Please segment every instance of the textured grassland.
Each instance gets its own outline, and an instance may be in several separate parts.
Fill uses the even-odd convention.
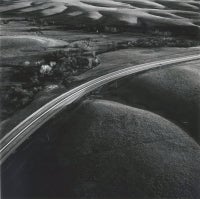
[[[13,2],[3,1],[0,11],[2,16],[7,16],[15,14],[17,16],[33,17],[37,19],[37,17],[48,19],[55,24],[60,24],[73,27],[85,27],[97,25],[96,30],[102,30],[102,26],[113,26],[122,26],[126,25],[134,28],[141,27],[145,29],[155,28],[155,27],[173,30],[177,27],[176,31],[180,32],[189,30],[189,28],[196,32],[196,37],[199,33],[200,9],[200,4],[198,0],[183,0],[185,1],[178,0],[174,1],[148,0],[143,1],[135,0],[72,0],[68,1],[64,0],[45,0],[33,1],[31,0],[27,1],[19,0]]]
[[[79,105],[70,117],[68,111],[64,112],[52,120],[35,134],[34,139],[29,140],[29,145],[15,153],[14,162],[4,174],[6,177],[3,183],[3,194],[11,197],[28,198],[33,196],[39,198],[53,197],[60,198],[155,198],[183,198],[198,199],[200,195],[199,188],[200,171],[199,167],[200,161],[200,150],[199,145],[182,130],[171,122],[153,113],[110,101],[100,100],[88,100]],[[19,170],[14,169],[16,165],[21,165]],[[20,183],[15,182],[20,178]],[[24,188],[28,183],[28,189]]]

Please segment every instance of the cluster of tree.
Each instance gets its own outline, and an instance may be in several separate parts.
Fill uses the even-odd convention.
[[[99,58],[98,58],[94,52],[88,53],[84,53],[83,51],[73,52],[68,52],[59,51],[59,52],[53,53],[55,54],[49,56],[49,57],[54,60],[55,64],[52,68],[52,70],[48,77],[55,79],[53,80],[58,79],[61,81],[71,76],[73,76],[88,70],[92,68],[97,66],[100,62]],[[47,61],[49,58],[46,58]]]
[[[142,38],[137,40],[133,42],[128,42],[128,46],[135,47],[149,48],[164,47],[192,47],[200,45],[200,41],[184,39],[181,39],[173,37],[153,37],[151,38]]]
[[[148,34],[153,35],[151,36],[156,36],[171,37],[172,36],[172,32],[168,31],[162,31],[159,29],[155,29],[151,30],[151,28],[148,32]]]
[[[45,85],[49,83],[58,84],[63,84],[68,87],[71,83],[73,78],[72,77],[78,74],[96,66],[99,64],[99,60],[95,53],[89,53],[85,55],[80,53],[76,54],[72,54],[58,51],[60,52],[55,52],[49,55],[42,60],[34,62],[27,61],[21,66],[17,66],[13,75],[12,80],[19,83],[19,84],[10,88],[5,95],[2,100],[3,101],[3,105],[7,111],[5,113],[6,116],[12,115],[13,113],[22,108],[28,104],[33,100],[36,93],[44,88]]]
[[[24,107],[30,103],[33,99],[35,94],[42,88],[38,87],[33,87],[32,89],[27,87],[24,85],[18,85],[16,86],[12,86],[2,98],[2,107],[3,105],[2,119],[5,119],[11,115],[18,110]]]
[[[68,78],[68,77],[76,75],[92,68],[96,66],[101,62],[94,52],[89,53],[85,53],[80,51],[75,53],[71,53],[62,51],[56,51],[45,56],[43,60],[40,60],[35,62],[31,62],[27,61],[21,66],[16,67],[15,74],[14,72],[13,79],[16,81],[25,82],[29,85],[31,85],[29,87],[41,86],[48,82],[59,83],[57,82],[62,83],[62,80]]]
[[[11,87],[5,97],[5,101],[4,103],[5,105],[10,107],[12,109],[17,109],[21,107],[26,105],[33,97],[34,96],[34,92],[25,88],[21,85],[17,85],[19,86],[15,86]]]

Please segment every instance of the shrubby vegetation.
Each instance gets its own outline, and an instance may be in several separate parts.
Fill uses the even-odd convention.
[[[158,29],[154,29],[156,30],[150,30],[148,33],[153,36],[161,36],[168,37],[172,36],[172,32],[168,31],[161,31]]]
[[[14,82],[15,81],[20,83],[16,86],[12,86],[2,98],[2,104],[6,111],[3,111],[4,119],[12,114],[18,110],[24,107],[28,104],[33,100],[35,95],[45,87],[45,85],[52,84],[62,84],[68,87],[72,82],[72,77],[81,73],[96,66],[100,63],[98,57],[93,53],[87,53],[86,56],[83,52],[73,53],[61,51],[57,51],[51,53],[44,57],[44,59],[36,61],[37,62],[26,61],[20,66],[14,67],[16,68],[12,78]]]
[[[31,99],[32,99],[34,94],[34,90],[32,91],[29,90],[24,88],[24,87],[20,85],[19,87],[19,85],[14,87],[14,86],[10,88],[6,96],[5,97],[5,105],[9,106],[12,109],[17,109],[21,107],[26,105],[30,100]]]
[[[20,83],[10,89],[9,89],[6,95],[2,97],[3,106],[7,111],[2,111],[4,116],[6,117],[12,114],[17,110],[21,109],[32,101],[37,93],[43,89],[46,85],[51,84],[61,84],[67,87],[69,87],[73,81],[73,77],[78,75],[98,65],[100,61],[95,52],[91,52],[85,51],[78,46],[74,46],[68,49],[62,50],[54,51],[43,57],[43,59],[35,61],[31,61],[27,60],[22,65],[15,67],[15,71],[12,77],[13,81]],[[164,33],[162,32],[156,31],[157,36],[141,38],[135,41],[116,42],[112,44],[108,51],[112,50],[116,50],[126,48],[138,47],[145,48],[170,47],[189,47],[196,46],[200,45],[200,41],[176,38],[171,36],[169,32]]]
[[[136,47],[149,48],[166,47],[192,47],[200,45],[200,41],[184,39],[180,39],[173,37],[153,37],[151,38],[145,38],[139,39],[136,41],[132,42],[128,42],[128,46],[131,47]]]

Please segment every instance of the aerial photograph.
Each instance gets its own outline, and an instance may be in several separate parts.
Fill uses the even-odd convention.
[[[0,0],[0,199],[200,199],[200,0]]]

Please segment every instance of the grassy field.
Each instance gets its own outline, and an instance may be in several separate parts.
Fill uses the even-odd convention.
[[[83,74],[76,77],[77,81],[84,81],[84,79],[91,79],[97,76],[105,74],[109,72],[112,72],[116,70],[116,69],[120,69],[134,65],[146,63],[163,59],[171,58],[175,58],[188,55],[197,54],[200,52],[200,48],[199,47],[195,48],[146,48],[139,48],[133,47],[135,48],[122,49],[114,51],[102,53],[102,54],[98,56],[101,61],[100,65],[99,65],[91,70],[88,71]]]
[[[83,198],[151,198],[185,198],[198,199],[199,195],[199,186],[200,172],[199,168],[200,160],[200,149],[198,144],[182,130],[178,126],[158,115],[141,109],[135,108],[111,101],[101,100],[87,100],[70,110],[65,110],[37,131],[29,141],[21,146],[20,150],[12,157],[12,165],[5,164],[2,169],[4,178],[3,185],[3,196],[11,197],[28,198],[34,197],[39,198]],[[20,178],[20,183],[15,182]],[[14,169],[19,166],[20,164],[20,169]]]
[[[45,32],[45,34],[41,36],[31,34],[22,36],[5,36],[1,37],[2,45],[1,74],[1,80],[4,84],[1,84],[1,103],[5,105],[2,108],[1,121],[11,117],[10,120],[4,121],[1,125],[3,135],[7,132],[23,119],[39,107],[37,102],[41,102],[41,107],[44,103],[37,99],[40,94],[43,95],[43,91],[46,86],[56,85],[59,87],[66,86],[64,91],[62,88],[60,94],[76,85],[88,80],[115,70],[138,64],[145,63],[162,59],[198,53],[200,48],[159,48],[133,47],[132,42],[150,37],[139,34],[130,33],[116,34],[86,34],[85,32],[69,31],[60,31],[52,29]],[[95,52],[100,60],[100,64],[90,69],[87,67],[83,70],[76,67],[72,70],[66,60],[71,51],[76,53],[85,52],[91,54]],[[42,77],[39,71],[42,64],[49,64],[51,60],[57,62],[54,70],[57,75],[50,77]],[[55,69],[66,70],[61,76],[55,70]],[[47,95],[49,100],[53,98],[49,95]],[[9,89],[12,85],[13,89],[13,92]],[[69,77],[71,83],[66,79]],[[41,64],[36,64],[37,62],[41,62]],[[10,117],[16,113],[16,116]],[[29,65],[25,66],[28,61]],[[44,37],[46,33],[48,37]],[[2,101],[6,101],[6,105]],[[19,97],[15,98],[17,94]],[[26,77],[25,80],[22,76]]]
[[[199,32],[199,14],[200,6],[199,1],[193,0],[187,0],[183,1],[179,0],[175,1],[169,1],[167,0],[163,1],[159,0],[155,1],[151,0],[140,1],[136,0],[122,0],[118,1],[114,0],[86,0],[82,1],[78,0],[72,0],[68,1],[62,0],[42,0],[34,2],[30,0],[28,1],[19,0],[12,2],[3,1],[0,13],[4,16],[9,16],[14,14],[17,16],[35,17],[37,22],[37,17],[44,18],[51,23],[56,24],[81,28],[92,29],[96,31],[115,31],[123,27],[129,26],[133,29],[142,28],[146,30],[157,27],[158,28],[167,28],[172,27],[172,30],[177,27],[177,31],[178,33],[192,29],[191,34],[198,36]],[[43,23],[43,20],[38,20],[39,21]]]
[[[6,198],[88,198],[102,199],[125,198],[151,199],[158,198],[179,198],[200,199],[200,149],[199,145],[200,139],[199,117],[200,107],[200,72],[199,61],[191,61],[186,63],[166,67],[127,77],[111,83],[92,92],[78,101],[67,107],[47,122],[23,143],[4,163],[1,168],[2,188],[2,196]],[[1,0],[0,5],[0,45],[1,49],[0,70],[0,104],[1,108],[0,121],[1,138],[13,128],[32,113],[51,100],[72,88],[82,83],[105,74],[127,67],[155,61],[192,55],[200,53],[200,0],[194,0],[34,0]]]
[[[194,40],[199,34],[199,2],[194,0],[190,1],[155,1],[147,0],[143,1],[133,0],[123,0],[119,1],[111,0],[105,0],[101,1],[97,0],[83,0],[85,1],[73,0],[68,1],[62,0],[41,0],[36,2],[19,0],[12,2],[3,0],[1,3],[0,13],[1,17],[0,23],[1,29],[1,58],[0,62],[2,78],[1,82],[4,82],[1,88],[1,96],[6,96],[7,87],[13,85],[19,85],[20,96],[25,94],[27,96],[29,95],[21,84],[31,84],[22,80],[18,81],[14,79],[16,69],[27,70],[24,64],[29,63],[43,62],[48,65],[51,60],[44,62],[44,57],[51,56],[53,52],[62,51],[65,55],[72,51],[81,51],[88,52],[92,54],[99,54],[99,59],[101,64],[94,69],[89,71],[73,69],[69,72],[76,82],[83,81],[89,78],[95,77],[118,68],[121,68],[148,60],[152,51],[156,57],[161,58],[158,48],[163,47],[181,47],[185,48],[199,45],[199,41]],[[23,104],[22,108],[34,99],[35,94],[31,95],[30,100],[22,98]],[[163,56],[168,54],[165,49],[160,51]],[[179,38],[175,37],[179,31],[183,35]],[[179,54],[182,50],[176,49],[172,52]],[[28,76],[30,79],[34,79],[34,85],[37,78]],[[149,48],[148,52],[146,51],[138,48]],[[58,84],[58,82],[48,82],[48,84]],[[186,38],[191,36],[189,33],[194,33],[191,38]],[[175,34],[170,30],[175,30]],[[60,62],[60,58],[55,60]],[[192,53],[195,50],[191,49]]]
[[[156,113],[161,115],[166,118],[174,122],[182,128],[199,143],[200,139],[199,134],[200,131],[199,126],[199,101],[200,97],[199,93],[200,89],[200,70],[198,61],[194,61],[153,71],[135,76],[128,77],[116,82],[109,87],[102,88],[99,94],[102,98],[110,99],[122,102],[129,105],[142,108]]]

